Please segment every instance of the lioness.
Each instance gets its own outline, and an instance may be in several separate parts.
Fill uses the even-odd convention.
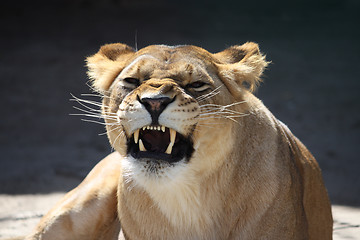
[[[101,47],[99,52],[86,59],[94,89],[103,94],[102,113],[111,145],[116,151],[98,163],[82,183],[63,198],[41,221],[29,239],[142,239],[306,239],[332,239],[332,220],[331,207],[318,164],[309,151],[252,93],[260,81],[260,77],[267,64],[256,43],[249,42],[239,46],[233,46],[221,52],[214,54],[196,46],[150,46],[137,51],[124,44],[111,44]]]

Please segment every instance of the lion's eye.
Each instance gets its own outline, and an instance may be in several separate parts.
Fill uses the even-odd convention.
[[[139,82],[140,83],[139,79],[133,78],[126,78],[124,79],[123,80],[123,81],[129,84],[139,86]]]
[[[209,89],[209,85],[206,83],[201,81],[197,81],[186,85],[186,88],[191,88],[195,90],[196,91],[203,91],[207,89],[208,87]]]

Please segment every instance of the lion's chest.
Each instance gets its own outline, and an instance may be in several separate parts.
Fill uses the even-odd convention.
[[[178,239],[179,236],[181,236],[181,239],[221,239],[218,221],[219,215],[221,213],[219,196],[204,196],[201,186],[196,179],[184,173],[179,175],[181,177],[173,179],[172,181],[166,181],[166,179],[129,180],[128,183],[123,185],[124,189],[122,191],[127,191],[123,198],[126,198],[126,206],[120,207],[120,210],[131,211],[132,223],[129,222],[132,226],[135,222],[140,231],[146,231],[143,233],[150,238],[150,233],[152,236],[151,238],[156,239],[157,234],[160,234],[158,237],[162,239]],[[129,215],[119,212],[123,227]],[[146,230],[140,230],[146,226]]]

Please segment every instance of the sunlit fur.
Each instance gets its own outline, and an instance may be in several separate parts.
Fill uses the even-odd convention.
[[[134,239],[332,239],[332,219],[330,205],[318,165],[309,151],[252,93],[261,81],[261,76],[267,64],[256,43],[246,43],[240,46],[234,46],[215,54],[194,46],[179,46],[171,47],[163,45],[151,46],[135,51],[123,44],[111,44],[103,46],[98,53],[87,59],[92,86],[101,96],[102,103],[89,99],[95,96],[73,97],[77,104],[76,108],[87,120],[105,125],[110,142],[115,151],[97,165],[81,185],[68,194],[43,219],[29,239],[115,239],[119,238]],[[138,160],[127,154],[127,143],[136,130],[151,124],[151,116],[139,99],[143,97],[152,98],[167,97],[175,100],[164,109],[159,118],[159,124],[173,129],[192,140],[194,151],[190,158],[173,163],[149,160]],[[191,87],[193,83],[199,81],[206,84],[196,89]]]

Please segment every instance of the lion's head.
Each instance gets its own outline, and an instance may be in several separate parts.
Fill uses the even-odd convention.
[[[125,44],[111,44],[103,46],[97,54],[88,58],[89,75],[93,81],[94,88],[103,94],[103,112],[106,121],[108,136],[113,147],[125,157],[132,167],[132,173],[143,177],[145,183],[150,178],[154,177],[159,178],[174,175],[188,168],[196,169],[197,173],[208,172],[223,162],[213,159],[221,159],[232,147],[234,134],[233,127],[238,118],[246,114],[246,103],[241,99],[244,93],[254,90],[260,80],[260,76],[267,64],[260,52],[257,43],[245,43],[244,45],[231,47],[221,52],[213,54],[201,48],[193,46],[177,46],[173,47],[161,45],[151,46],[135,51]]]

